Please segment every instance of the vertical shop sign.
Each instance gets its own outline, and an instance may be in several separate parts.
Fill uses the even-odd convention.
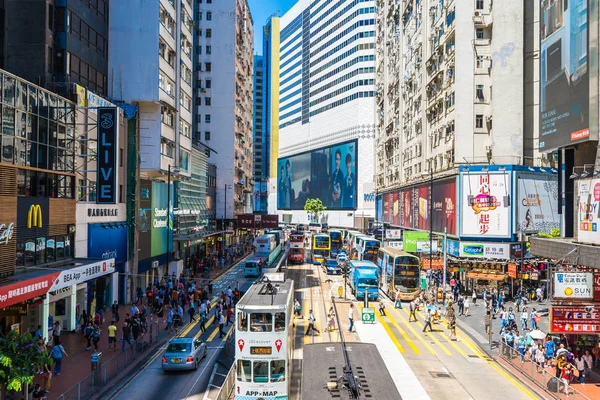
[[[116,204],[116,191],[117,181],[116,177],[117,141],[116,125],[117,117],[117,111],[115,107],[108,107],[104,108],[98,108],[98,123],[97,176],[97,204]]]

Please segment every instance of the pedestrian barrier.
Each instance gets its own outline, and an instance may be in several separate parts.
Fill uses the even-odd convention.
[[[544,390],[548,397],[556,400],[560,399],[581,400],[590,400],[589,398],[577,390],[573,385],[569,384],[567,388],[569,393],[568,398],[565,392],[565,385],[563,381],[555,379],[555,368],[551,365],[552,359],[545,363],[545,369],[534,360],[532,361],[528,351],[523,355],[516,349],[501,341],[500,346],[500,357],[509,364],[526,378],[543,390]]]

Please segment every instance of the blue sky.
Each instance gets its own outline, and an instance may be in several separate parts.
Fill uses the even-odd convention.
[[[277,15],[281,16],[291,8],[295,4],[297,0],[248,0],[248,2],[253,19],[254,25],[254,42],[255,54],[262,54],[262,29],[268,19],[273,13],[277,12]]]

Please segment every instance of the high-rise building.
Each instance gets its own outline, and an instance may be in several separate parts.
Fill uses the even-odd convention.
[[[188,240],[172,230],[175,218],[173,206],[178,201],[182,201],[174,187],[174,180],[192,178],[192,131],[193,93],[192,89],[193,51],[192,43],[194,28],[192,1],[153,0],[111,1],[110,24],[110,44],[109,49],[110,71],[109,94],[112,99],[126,103],[135,103],[138,107],[137,129],[139,133],[139,204],[134,207],[139,210],[137,231],[139,243],[137,257],[137,271],[132,271],[136,280],[136,286],[144,286],[155,274],[162,275],[166,270],[166,265],[182,257],[181,248]],[[199,204],[193,204],[186,208],[189,212],[201,212]]]
[[[253,63],[253,23],[247,0],[222,0],[216,1],[195,2],[195,80],[194,92],[196,98],[194,132],[193,137],[216,151],[210,155],[209,161],[217,166],[216,207],[217,218],[224,223],[231,222],[236,215],[253,212],[252,199],[252,148],[253,94],[252,85]]]
[[[76,83],[101,95],[107,95],[108,58],[109,0],[78,0],[44,1],[9,0],[4,2],[4,13],[0,13],[4,27],[0,28],[5,37],[0,43],[3,50],[3,65],[9,71],[50,90],[67,97],[71,95],[71,83]]]
[[[253,159],[254,199],[254,212],[261,212],[260,186],[265,172],[266,153],[263,151],[266,143],[263,133],[263,104],[264,106],[263,89],[264,77],[263,56],[254,55],[254,72],[253,77],[254,81],[253,90]]]
[[[337,2],[301,0],[281,18],[279,38],[279,128],[277,165],[270,168],[277,171],[277,177],[270,182],[270,209],[278,211],[284,221],[307,223],[304,207],[307,199],[320,199],[327,208],[320,222],[327,222],[330,226],[366,228],[374,217],[373,178],[375,123],[374,111],[375,45],[375,1]]]
[[[516,0],[493,2],[489,0],[466,1],[446,0],[384,0],[378,10],[377,49],[377,139],[376,184],[379,191],[401,186],[429,178],[429,174],[442,174],[452,172],[458,165],[487,164],[539,164],[533,138],[532,109],[525,111],[524,80],[525,64],[523,2]],[[529,84],[526,89],[533,94],[533,88]],[[528,76],[528,82],[535,81],[534,76]],[[534,103],[533,97],[529,96],[530,104]],[[531,47],[529,55],[534,55]]]

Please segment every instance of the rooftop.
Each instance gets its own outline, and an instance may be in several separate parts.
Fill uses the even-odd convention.
[[[269,283],[265,281],[257,281],[251,286],[236,306],[242,308],[246,307],[251,308],[256,306],[260,307],[269,306],[280,308],[287,305],[289,300],[289,297],[293,295],[293,287],[294,281],[289,279],[284,282],[271,282],[271,284],[276,290],[272,293],[269,287]]]

